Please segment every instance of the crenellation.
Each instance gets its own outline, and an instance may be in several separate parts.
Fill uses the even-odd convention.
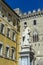
[[[23,15],[26,16],[27,16],[27,15],[26,11]]]
[[[36,13],[36,10],[33,10],[33,13]]]
[[[22,17],[22,19],[27,18],[32,18],[36,17],[34,18],[41,16],[39,17],[43,16],[43,10],[39,9],[38,10],[28,11],[28,15],[26,12],[22,15],[21,19]]]
[[[20,14],[16,13],[20,16],[20,18],[24,19],[25,18],[30,18],[28,19],[33,18],[35,17],[36,19],[36,17],[43,16],[43,10],[40,9],[40,8],[37,10],[30,11],[23,13],[19,11]],[[18,13],[18,8],[17,11]],[[19,10],[20,10],[20,9],[19,8]]]
[[[31,11],[28,11],[28,15],[31,14]]]
[[[40,8],[36,11],[40,12],[42,10]]]

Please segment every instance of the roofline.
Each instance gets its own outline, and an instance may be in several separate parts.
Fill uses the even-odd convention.
[[[12,12],[18,16],[19,17],[20,17],[9,5],[3,0],[1,1],[6,4],[8,8],[12,10]]]

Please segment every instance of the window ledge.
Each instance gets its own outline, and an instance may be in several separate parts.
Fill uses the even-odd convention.
[[[10,57],[6,57],[2,55],[0,55],[0,57],[5,59],[17,62],[17,60],[15,59],[11,59]]]

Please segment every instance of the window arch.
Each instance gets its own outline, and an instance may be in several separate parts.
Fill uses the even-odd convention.
[[[33,42],[37,42],[39,39],[38,33],[35,31],[33,34]]]

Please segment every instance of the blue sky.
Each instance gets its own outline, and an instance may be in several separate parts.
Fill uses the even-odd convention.
[[[5,0],[11,7],[12,9],[19,8],[20,8],[22,12],[26,12],[34,10],[34,9],[37,10],[38,8],[43,9],[43,0]]]

